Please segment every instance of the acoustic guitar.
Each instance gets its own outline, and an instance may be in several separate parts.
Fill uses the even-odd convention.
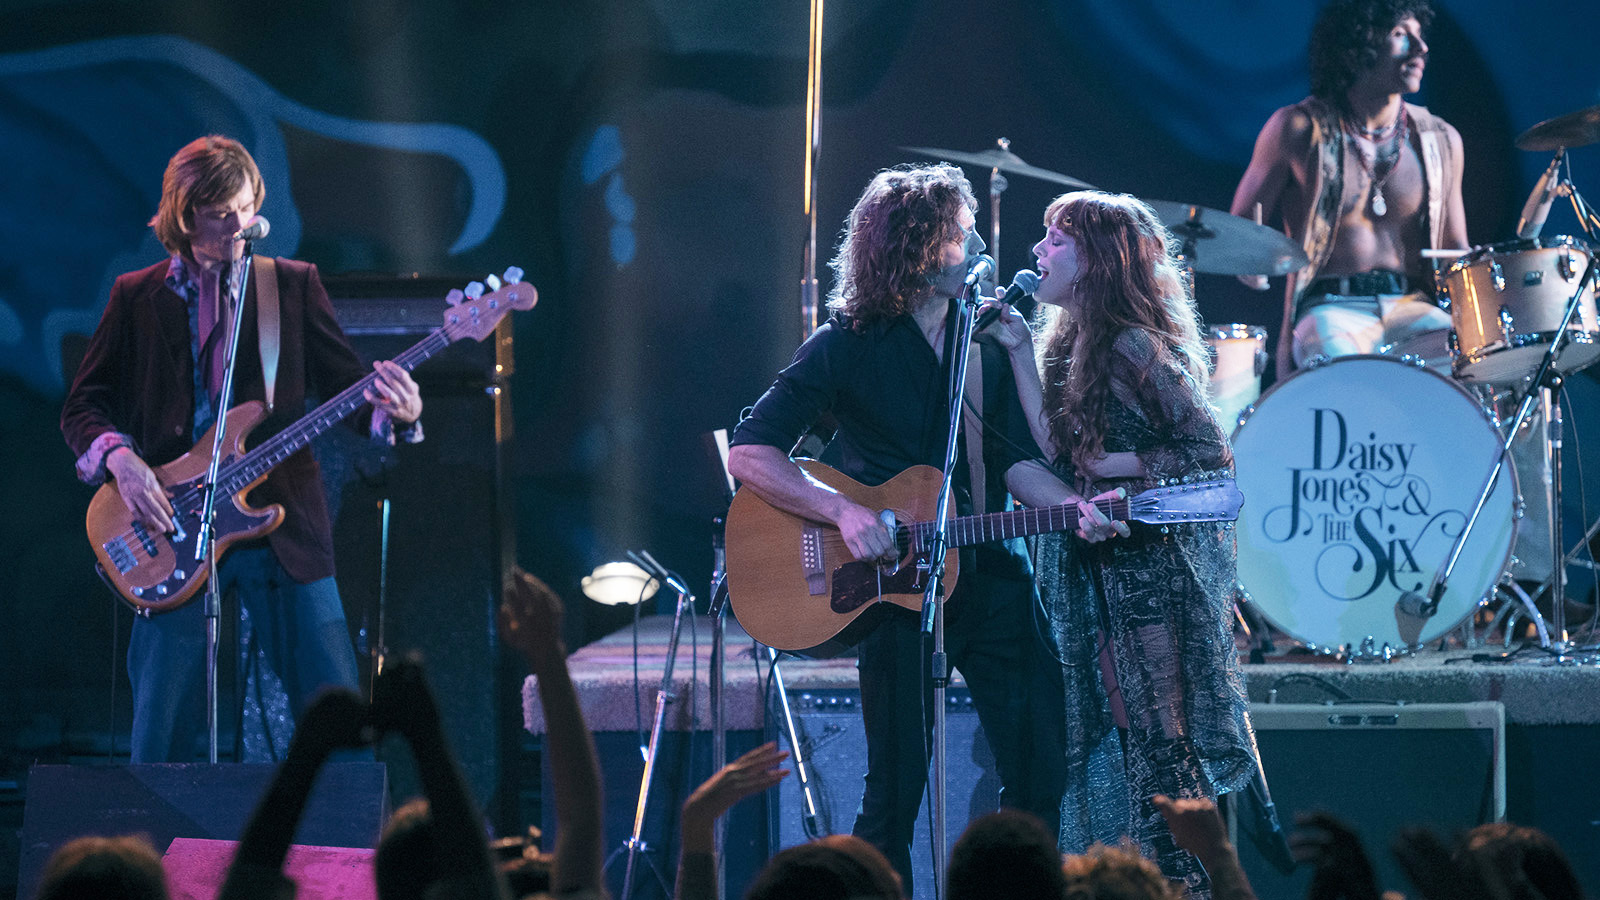
[[[855,644],[891,605],[920,612],[929,573],[928,562],[942,472],[929,466],[913,466],[879,486],[866,486],[813,459],[796,461],[810,476],[881,515],[894,531],[901,558],[893,568],[855,559],[835,527],[801,518],[768,504],[746,486],[738,491],[730,508],[726,528],[726,565],[730,604],[739,623],[756,640],[779,649],[818,658],[837,655]],[[1244,500],[1233,479],[1213,479],[1151,488],[1127,499],[1097,501],[1097,507],[1111,519],[1158,525],[1235,520]],[[943,592],[950,597],[958,576],[958,547],[1077,528],[1080,512],[1075,504],[949,518]]]

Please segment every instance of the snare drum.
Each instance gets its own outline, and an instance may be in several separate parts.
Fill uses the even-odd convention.
[[[1468,540],[1436,612],[1427,618],[1407,614],[1398,604],[1405,592],[1426,593],[1432,576],[1446,561],[1502,445],[1497,431],[1480,405],[1453,380],[1390,356],[1350,356],[1296,374],[1267,393],[1233,436],[1238,482],[1247,500],[1237,524],[1239,579],[1255,604],[1278,629],[1316,649],[1404,647],[1438,639],[1466,619],[1496,584],[1507,566],[1515,531],[1515,473],[1507,465]]]
[[[1205,339],[1210,349],[1211,373],[1207,388],[1209,400],[1219,409],[1219,421],[1230,431],[1242,415],[1260,397],[1260,382],[1268,360],[1265,347],[1267,334],[1264,327],[1234,323],[1210,327]]]
[[[1588,264],[1590,253],[1583,244],[1563,235],[1546,238],[1512,241],[1479,248],[1451,265],[1440,280],[1441,297],[1448,300],[1454,333],[1455,374],[1463,380],[1502,383],[1515,381],[1532,374],[1555,334],[1568,302]],[[1570,341],[1556,362],[1558,372],[1578,371],[1600,359],[1600,333],[1592,287],[1584,286],[1579,309],[1569,327]]]

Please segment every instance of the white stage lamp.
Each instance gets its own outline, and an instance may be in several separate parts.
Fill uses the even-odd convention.
[[[629,561],[607,562],[595,568],[591,574],[581,579],[582,592],[591,599],[603,605],[631,605],[650,599],[660,589],[660,582],[639,566]]]

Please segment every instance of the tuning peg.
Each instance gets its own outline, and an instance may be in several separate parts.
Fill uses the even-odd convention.
[[[483,294],[485,289],[482,283],[476,281],[469,283],[465,289],[466,296],[474,300],[479,299]]]
[[[493,274],[486,275],[485,281],[490,291],[498,291],[502,286],[502,282],[500,278]]]
[[[455,306],[460,304],[465,299],[465,295],[461,289],[451,289],[447,294],[445,298],[446,302],[451,306]]]
[[[521,283],[524,277],[524,272],[520,267],[512,266],[506,269],[502,275],[504,282],[511,284]]]

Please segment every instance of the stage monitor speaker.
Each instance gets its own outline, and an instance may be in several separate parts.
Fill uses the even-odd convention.
[[[770,804],[770,846],[779,849],[802,843],[815,836],[851,833],[863,792],[866,769],[866,743],[857,690],[793,690],[788,693],[817,806],[816,835],[807,833],[798,778],[792,775],[779,785],[776,802]],[[999,808],[1000,783],[994,760],[967,689],[955,686],[947,691],[946,739],[947,779],[946,802],[948,843],[953,845],[970,820]],[[912,847],[915,900],[933,897],[933,858],[928,798],[925,794]],[[781,729],[781,715],[768,716],[775,729]],[[775,732],[771,736],[787,747],[787,736]],[[939,857],[941,864],[948,856],[948,847]]]
[[[144,834],[161,854],[176,837],[237,841],[278,768],[269,764],[141,764],[120,766],[39,765],[28,770],[17,897],[32,898],[42,868],[56,848],[79,836]],[[319,775],[295,836],[298,843],[328,847],[373,848],[388,814],[386,772],[381,762],[328,763]]]
[[[523,828],[518,809],[521,669],[496,644],[495,616],[503,580],[514,558],[515,538],[510,453],[513,436],[508,379],[514,370],[509,316],[483,342],[461,341],[443,350],[414,371],[424,402],[425,441],[411,446],[380,447],[348,428],[333,429],[317,446],[333,518],[338,580],[366,681],[380,643],[392,654],[421,653],[451,742],[479,804],[506,834]],[[442,324],[447,290],[465,285],[465,279],[341,277],[326,280],[336,314],[358,354],[368,361],[392,358]],[[421,788],[408,752],[387,753],[393,742],[384,745],[398,799],[418,793]],[[387,499],[387,533],[382,504]]]
[[[1292,831],[1295,814],[1324,809],[1352,826],[1361,837],[1378,876],[1380,888],[1410,893],[1410,885],[1388,848],[1399,829],[1410,826],[1429,826],[1447,839],[1456,831],[1504,818],[1506,803],[1505,734],[1504,706],[1497,701],[1454,704],[1255,704],[1251,710],[1268,787],[1284,827]],[[1287,877],[1271,866],[1252,842],[1238,834],[1234,842],[1256,894],[1263,897],[1305,897],[1311,873],[1304,865]]]

